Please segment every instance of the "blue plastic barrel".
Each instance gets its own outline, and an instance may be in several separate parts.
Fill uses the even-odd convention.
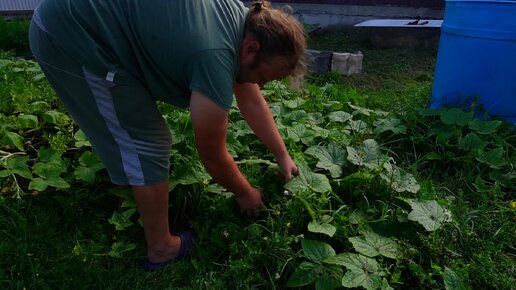
[[[516,0],[495,0],[487,1],[471,0],[467,1],[455,0],[447,0],[444,19],[441,29],[441,34],[433,84],[431,108],[437,108],[447,106],[451,107],[468,106],[474,102],[482,105],[489,115],[498,117],[516,125]]]

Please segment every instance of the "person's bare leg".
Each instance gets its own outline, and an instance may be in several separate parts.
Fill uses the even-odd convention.
[[[166,181],[159,184],[146,186],[133,186],[132,188],[139,212],[142,218],[148,250],[147,251],[149,261],[153,263],[164,262],[176,256],[179,250],[181,241],[179,237],[170,234],[168,215],[169,201],[169,182]]]

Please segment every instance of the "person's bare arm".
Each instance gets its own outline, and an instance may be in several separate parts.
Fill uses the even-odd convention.
[[[252,186],[239,170],[231,155],[228,152],[226,145],[226,140],[228,117],[228,113],[199,92],[192,92],[190,105],[193,129],[194,129],[196,147],[205,166],[210,174],[216,182],[235,194],[238,203],[242,212],[248,215],[256,215],[259,209],[264,208],[261,192]]]
[[[291,158],[279,133],[268,105],[261,93],[258,85],[252,83],[234,84],[234,91],[239,109],[242,115],[253,131],[264,144],[274,155],[283,172],[284,176],[287,181],[291,179],[293,174],[297,174],[298,169]]]

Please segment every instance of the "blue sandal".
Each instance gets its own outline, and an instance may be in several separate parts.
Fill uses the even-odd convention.
[[[158,270],[162,268],[175,262],[183,260],[188,254],[193,246],[194,233],[191,229],[178,234],[181,240],[180,248],[177,256],[169,260],[163,262],[153,263],[147,260],[145,261],[143,266],[147,270],[151,271]]]

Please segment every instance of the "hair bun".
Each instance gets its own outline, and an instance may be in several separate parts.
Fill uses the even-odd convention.
[[[264,7],[263,2],[256,2],[251,5],[251,6],[254,10],[254,12],[260,12]]]

